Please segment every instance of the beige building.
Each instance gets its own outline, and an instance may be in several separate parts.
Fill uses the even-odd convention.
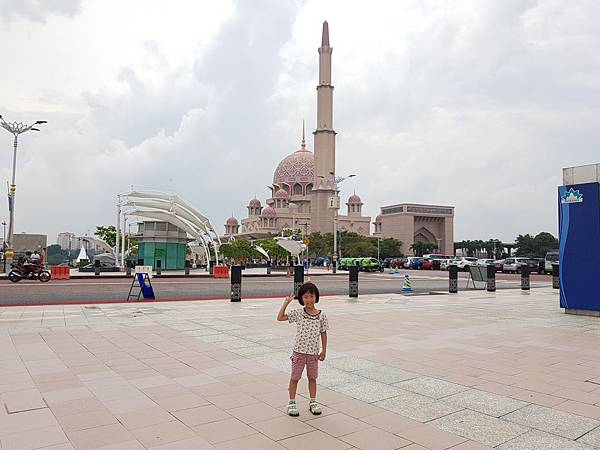
[[[381,207],[381,214],[377,216],[374,223],[375,229],[374,235],[385,238],[392,237],[403,241],[402,250],[404,254],[409,255],[413,254],[409,247],[416,241],[425,241],[438,243],[440,253],[450,255],[454,254],[454,230],[453,226],[454,214],[454,206],[449,206],[403,203],[395,205]]]

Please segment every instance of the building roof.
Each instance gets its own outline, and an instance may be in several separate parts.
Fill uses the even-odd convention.
[[[288,199],[289,197],[289,196],[288,192],[283,189],[279,189],[275,192],[274,197],[274,198],[279,199]]]
[[[261,216],[267,218],[276,218],[277,216],[275,209],[269,206],[265,208],[264,208],[261,213]]]
[[[229,218],[228,218],[226,222],[226,226],[235,226],[239,225],[239,224],[238,220],[234,217],[233,216]]]
[[[348,199],[347,203],[350,204],[362,204],[361,198],[357,195],[354,192]]]
[[[260,200],[256,198],[254,198],[249,202],[248,206],[251,207],[255,208],[259,208],[262,206]]]

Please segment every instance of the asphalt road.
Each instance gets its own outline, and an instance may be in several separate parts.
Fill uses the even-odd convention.
[[[23,280],[18,283],[12,283],[7,280],[0,281],[0,306],[125,302],[131,285],[131,279],[100,279],[51,280],[47,283]],[[230,279],[190,278],[163,278],[153,278],[152,283],[157,300],[189,300],[230,299]],[[242,284],[242,298],[282,297],[292,292],[293,278],[264,276],[244,278]],[[406,271],[400,274],[361,273],[359,279],[359,294],[401,293],[403,275]],[[413,292],[417,294],[426,294],[432,291],[448,291],[448,273],[432,271],[411,271]],[[348,276],[321,275],[311,278],[323,294],[334,294],[343,295],[348,293]],[[520,278],[516,275],[497,274],[497,289],[520,289]],[[551,285],[551,276],[532,275],[531,282],[532,288]],[[460,273],[459,290],[466,290],[467,274]],[[479,288],[484,287],[483,283],[478,283]]]

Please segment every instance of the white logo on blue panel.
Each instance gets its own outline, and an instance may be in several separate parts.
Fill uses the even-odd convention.
[[[583,202],[583,194],[578,190],[576,190],[572,188],[570,188],[570,189],[564,192],[561,197],[561,203],[565,204],[572,203],[578,203]]]

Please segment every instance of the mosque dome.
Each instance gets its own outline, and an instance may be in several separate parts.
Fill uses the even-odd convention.
[[[289,198],[289,194],[283,189],[279,189],[275,192],[274,197],[274,198],[279,199],[287,199]]]
[[[273,208],[269,206],[262,210],[261,216],[265,218],[276,218],[277,216],[277,214],[274,208]]]
[[[377,215],[375,219],[375,223],[381,223],[382,221],[382,215],[380,214],[378,215]]]
[[[360,204],[362,203],[361,199],[358,195],[354,194],[348,198],[347,204]]]
[[[226,222],[226,226],[238,226],[239,224],[238,220],[234,217],[233,216],[229,218],[228,218]]]
[[[274,172],[273,183],[279,186],[283,184],[293,185],[295,183],[310,183],[314,181],[314,154],[310,151],[303,148],[289,155],[281,161]]]
[[[250,201],[248,206],[252,208],[260,208],[261,206],[261,201],[256,198],[255,198],[251,200]]]

